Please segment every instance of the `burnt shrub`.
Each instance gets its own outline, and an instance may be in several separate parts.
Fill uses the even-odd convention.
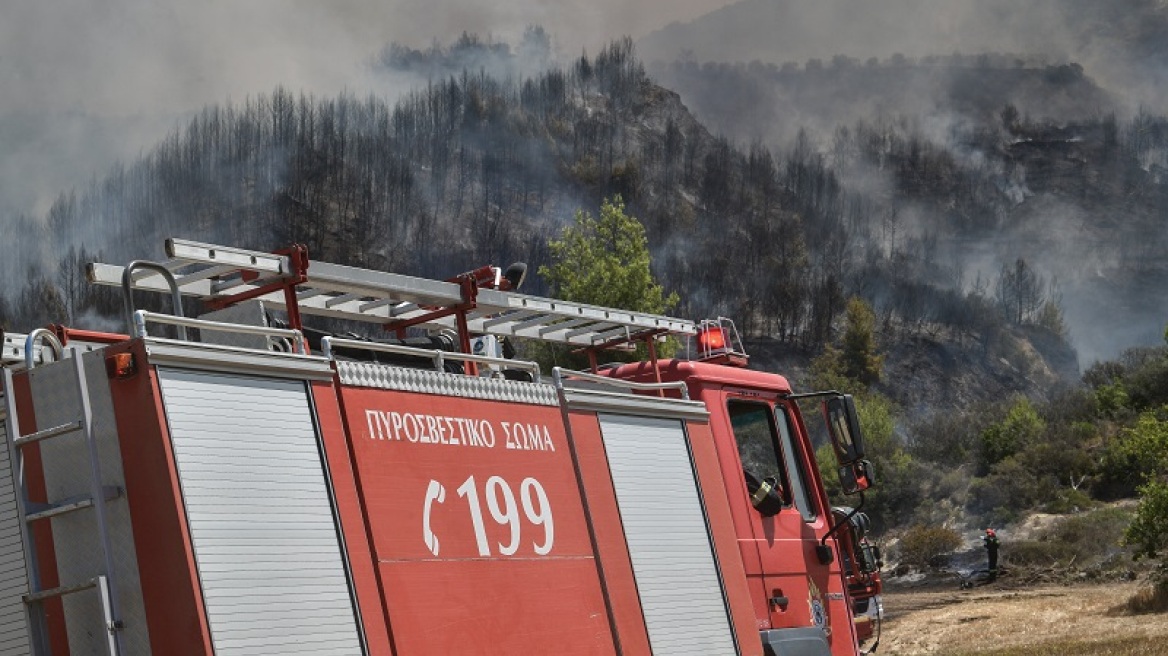
[[[1012,541],[1002,548],[1002,561],[1012,567],[1049,567],[1060,563],[1065,564],[1074,557],[1074,549],[1066,543],[1039,540]]]
[[[946,556],[962,546],[963,542],[960,534],[955,530],[949,528],[934,526],[914,526],[906,531],[899,545],[899,554],[901,563],[921,568],[943,566],[946,561]]]
[[[1155,583],[1150,587],[1142,589],[1130,598],[1122,608],[1126,613],[1136,615],[1168,612],[1168,580],[1162,580]]]
[[[1043,538],[1048,541],[1067,545],[1082,565],[1087,561],[1104,559],[1120,551],[1120,544],[1125,530],[1132,520],[1133,512],[1122,508],[1102,508],[1091,512],[1082,513],[1066,517],[1055,524]]]
[[[1002,560],[1014,567],[1032,567],[1036,568],[1057,567],[1061,571],[1081,570],[1097,573],[1123,566],[1127,561],[1127,557],[1119,557],[1123,552],[1120,542],[1125,530],[1132,520],[1132,511],[1120,508],[1100,508],[1100,509],[1059,518],[1032,540],[1011,541],[1002,544]]]

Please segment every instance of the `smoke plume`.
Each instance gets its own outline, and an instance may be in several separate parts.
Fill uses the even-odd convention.
[[[724,3],[720,0],[674,0],[670,2],[607,0],[573,3],[508,0],[486,3],[470,0],[247,0],[212,0],[185,3],[118,0],[97,3],[80,0],[5,3],[0,30],[0,176],[0,225],[8,225],[13,215],[43,216],[57,195],[101,177],[113,162],[134,160],[203,106],[268,92],[277,86],[326,96],[343,91],[392,98],[406,90],[390,88],[370,74],[368,60],[390,41],[425,49],[432,42],[449,43],[464,31],[517,43],[526,26],[540,23],[552,34],[557,50],[567,56],[596,51],[610,39],[623,34],[642,35],[672,20],[690,20]]]

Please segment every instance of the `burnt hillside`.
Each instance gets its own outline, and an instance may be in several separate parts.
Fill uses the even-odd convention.
[[[578,208],[591,209],[618,193],[648,228],[657,274],[668,289],[681,292],[681,316],[733,315],[746,334],[766,337],[809,356],[835,336],[847,297],[861,295],[877,309],[881,337],[890,350],[903,340],[929,338],[1000,359],[1003,336],[1040,331],[1063,344],[1080,329],[1061,315],[1068,283],[1041,259],[1018,252],[1018,235],[1055,235],[1046,207],[1073,208],[1086,230],[1115,226],[1115,239],[1091,232],[1092,250],[1101,254],[1129,248],[1121,236],[1140,233],[1145,259],[1098,261],[1111,267],[1099,279],[1115,282],[1117,271],[1138,278],[1157,270],[1162,241],[1147,229],[1164,202],[1157,159],[1164,146],[1163,119],[1147,115],[1128,121],[1106,117],[1053,126],[1003,103],[992,115],[975,112],[962,130],[937,134],[918,119],[903,115],[840,125],[828,140],[806,131],[786,145],[755,142],[747,147],[710,131],[689,112],[678,94],[653,82],[625,39],[567,65],[524,76],[520,52],[466,38],[450,47],[421,53],[399,49],[384,64],[387,75],[422,67],[433,77],[395,105],[373,96],[311,97],[281,89],[235,104],[208,107],[139,160],[119,167],[86,189],[63,194],[44,220],[17,216],[12,222],[35,240],[3,260],[5,280],[19,280],[1,311],[11,329],[117,311],[111,295],[90,290],[79,280],[80,265],[96,256],[116,262],[156,252],[162,238],[173,235],[267,250],[302,241],[318,259],[442,278],[487,262],[524,260],[536,267],[547,261],[546,243]],[[1097,94],[1077,70],[1015,74],[1013,80],[1064,74],[1067,94]],[[1024,307],[1006,314],[1003,305],[1022,298],[1001,284],[1019,262],[1029,284]],[[451,72],[467,52],[490,47],[499,69]]]
[[[1026,121],[1084,121],[1117,111],[1119,100],[1092,80],[1077,63],[1048,64],[1037,58],[991,53],[976,55],[952,55],[909,58],[901,55],[863,60],[843,55],[797,62],[731,62],[684,60],[650,62],[649,73],[663,85],[679,90],[697,117],[713,130],[740,141],[758,139],[772,144],[791,140],[800,129],[829,134],[839,126],[882,117],[914,116],[931,117],[938,137],[941,130],[995,125],[1004,106],[1013,106]]]

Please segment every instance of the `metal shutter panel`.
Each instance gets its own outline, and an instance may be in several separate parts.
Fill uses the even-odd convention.
[[[160,368],[159,376],[216,656],[272,654],[291,655],[362,654],[359,631],[304,382]]]
[[[687,443],[687,438],[681,421],[606,414],[600,414],[600,424],[652,650],[661,656],[738,654]]]
[[[7,421],[0,421],[0,654],[17,656],[30,653],[30,649],[26,610],[22,598],[29,590],[23,543],[16,503],[16,496],[19,492],[13,478],[7,434]]]

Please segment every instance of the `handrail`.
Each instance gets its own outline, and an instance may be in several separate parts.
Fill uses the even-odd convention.
[[[47,343],[52,349],[54,353],[54,358],[59,361],[63,356],[64,348],[57,336],[51,331],[45,328],[37,328],[28,334],[25,341],[25,363],[26,369],[32,369],[35,365],[35,357],[37,352],[36,345],[37,340],[39,337],[42,343]]]
[[[558,367],[553,367],[553,379],[557,388],[562,390],[565,378],[576,378],[606,385],[643,391],[653,391],[673,389],[679,389],[683,400],[689,400],[688,387],[684,381],[653,383],[642,383]]]
[[[185,327],[261,336],[269,338],[283,338],[290,339],[297,354],[305,354],[303,334],[300,330],[227,323],[179,316],[154,313],[143,310],[139,310],[134,313],[133,335],[143,338],[147,337],[146,323],[149,321],[182,327],[185,340]]]
[[[528,370],[532,372],[534,382],[540,382],[541,374],[539,364],[531,361],[513,360],[489,356],[485,356],[392,344],[340,338],[329,336],[321,339],[322,354],[327,358],[334,359],[333,349],[337,347],[418,356],[432,359],[436,370],[442,370],[447,359],[505,366],[513,369]]]
[[[135,330],[136,322],[136,314],[133,299],[133,272],[137,269],[149,269],[159,274],[166,280],[171,292],[173,303],[173,313],[175,317],[183,318],[182,301],[176,280],[172,272],[164,266],[154,262],[139,260],[135,260],[127,264],[122,273],[123,304],[127,322],[127,328],[131,333]],[[179,339],[184,340],[188,339],[185,326],[176,323],[179,327]]]

